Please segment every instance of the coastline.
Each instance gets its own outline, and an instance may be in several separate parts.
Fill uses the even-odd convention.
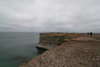
[[[99,61],[100,63],[100,44],[99,46],[100,41],[97,41],[93,38],[95,37],[83,37],[83,35],[81,36],[80,34],[77,38],[75,34],[75,37],[72,37],[76,40],[71,40],[67,38],[69,40],[64,41],[65,40],[60,40],[64,42],[62,43],[63,42],[59,42],[62,44],[58,45],[60,44],[55,44],[58,46],[54,47],[53,47],[49,49],[47,47],[49,46],[46,46],[45,45],[47,45],[49,43],[47,39],[47,42],[44,42],[44,40],[40,41],[41,42],[37,45],[40,45],[42,43],[43,45],[43,46],[38,46],[37,48],[42,49],[46,49],[46,51],[40,55],[36,57],[27,63],[21,66],[18,67],[67,67],[65,66],[72,67],[98,67],[100,66]],[[49,47],[50,45],[52,46],[53,44],[51,45],[50,43]],[[50,36],[49,39],[51,39]],[[57,39],[56,37],[55,41]],[[55,42],[58,43],[58,42],[59,41]],[[49,35],[52,37],[50,34]],[[44,46],[45,46],[45,47],[42,47]]]

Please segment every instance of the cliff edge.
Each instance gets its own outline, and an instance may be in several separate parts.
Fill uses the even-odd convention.
[[[67,43],[69,42],[66,43],[65,41],[64,45],[62,45],[56,48],[49,50],[45,52],[39,56],[36,57],[36,58],[32,60],[28,63],[21,66],[19,67],[100,67],[100,46],[99,44],[100,42],[71,42]]]
[[[36,57],[27,63],[21,66],[18,67],[100,67],[100,42],[99,40],[95,40],[92,36],[91,38],[89,37],[90,38],[78,37],[80,38],[75,38],[72,40],[68,41],[68,40],[64,42],[59,46],[55,48],[53,48],[49,50],[48,50],[42,54]]]

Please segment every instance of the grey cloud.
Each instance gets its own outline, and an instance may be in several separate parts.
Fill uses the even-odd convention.
[[[100,13],[99,15],[100,9],[100,1],[98,0],[0,0],[0,31],[13,31],[11,32],[17,31],[24,32],[22,31],[30,32],[28,31],[35,32],[50,32],[48,31],[55,32],[74,32],[72,31],[81,32],[89,32],[87,31],[99,32],[100,27]]]

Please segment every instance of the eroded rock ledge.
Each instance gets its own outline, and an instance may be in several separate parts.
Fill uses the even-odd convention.
[[[58,33],[60,34],[56,33],[41,33],[40,36],[40,41],[38,45],[37,44],[36,48],[43,49],[48,49],[46,50],[53,48],[54,48],[62,44],[63,43],[65,38],[68,38],[68,35],[66,34]]]

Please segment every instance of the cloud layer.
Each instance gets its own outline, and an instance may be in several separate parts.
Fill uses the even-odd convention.
[[[89,32],[87,31],[99,32],[100,26],[100,0],[0,0],[0,31],[3,32],[9,32],[7,31],[16,32],[74,32],[72,31],[81,32]]]

